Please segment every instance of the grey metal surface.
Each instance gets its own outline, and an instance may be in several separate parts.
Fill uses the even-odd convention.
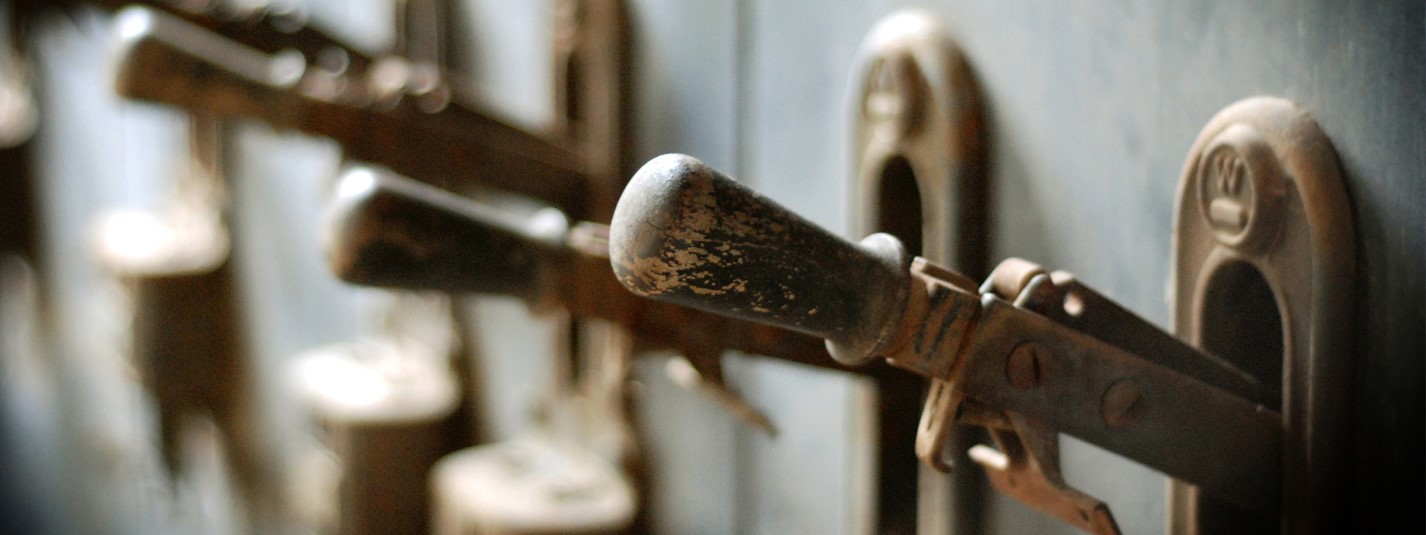
[[[1362,532],[1420,532],[1423,460],[1423,338],[1426,255],[1426,107],[1426,6],[1416,0],[1341,4],[1326,2],[1065,2],[929,0],[915,4],[941,17],[967,54],[987,100],[992,152],[991,260],[1020,255],[1072,273],[1151,321],[1164,327],[1174,186],[1191,141],[1210,116],[1229,103],[1258,93],[1285,96],[1314,114],[1340,153],[1358,223],[1360,268],[1359,343],[1354,359],[1356,406],[1354,515]],[[62,21],[40,35],[45,122],[36,156],[44,213],[43,284],[51,320],[44,334],[58,377],[60,451],[72,460],[58,491],[87,507],[71,512],[73,531],[123,533],[225,531],[219,526],[177,516],[158,496],[157,465],[146,431],[151,416],[118,351],[124,339],[119,303],[89,256],[90,222],[104,206],[155,207],[182,139],[177,115],[118,103],[108,89],[102,17],[85,12],[74,29]],[[858,44],[877,19],[911,2],[720,1],[672,2],[630,1],[635,62],[635,162],[669,151],[687,152],[740,178],[816,222],[846,233],[851,228],[851,175],[847,128],[852,62]],[[777,422],[783,435],[769,440],[665,379],[660,360],[639,362],[639,417],[660,435],[647,441],[652,487],[651,527],[663,533],[856,533],[867,528],[872,456],[865,410],[874,394],[856,380],[775,363],[734,358],[729,380]],[[336,169],[336,151],[322,142],[245,125],[232,137],[240,236],[270,242],[240,253],[256,320],[250,326],[269,384],[276,384],[280,363],[295,350],[344,339],[360,330],[361,299],[326,276],[315,242],[325,174]],[[466,0],[457,11],[457,65],[484,100],[519,124],[536,127],[549,121],[548,3]],[[530,407],[548,382],[547,333],[513,302],[477,302],[483,410],[490,439],[514,436],[526,429]],[[1160,532],[1164,521],[1163,476],[1068,438],[1063,463],[1070,483],[1108,501],[1128,534]],[[311,0],[313,15],[374,49],[389,41],[387,0]],[[992,494],[987,533],[1073,533],[1070,529]],[[267,412],[284,437],[302,432],[300,418],[275,396]]]

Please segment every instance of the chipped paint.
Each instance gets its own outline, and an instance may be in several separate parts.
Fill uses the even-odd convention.
[[[611,263],[620,282],[636,294],[752,320],[771,323],[836,341],[875,340],[880,332],[880,321],[894,313],[904,296],[905,274],[881,257],[882,249],[867,249],[830,234],[766,198],[687,156],[670,155],[653,159],[638,172],[622,196],[611,229]]]

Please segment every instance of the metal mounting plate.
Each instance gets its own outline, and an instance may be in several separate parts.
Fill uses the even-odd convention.
[[[1173,321],[1176,333],[1194,345],[1226,359],[1271,386],[1280,385],[1283,425],[1281,517],[1253,519],[1180,481],[1172,484],[1170,531],[1175,534],[1278,531],[1294,533],[1332,532],[1345,517],[1347,480],[1354,289],[1356,263],[1353,220],[1336,152],[1311,115],[1282,98],[1256,97],[1237,102],[1217,114],[1202,131],[1191,150],[1180,179],[1174,230]]]
[[[984,274],[986,263],[984,216],[985,138],[980,94],[965,58],[945,30],[932,16],[916,11],[901,11],[887,17],[874,28],[862,46],[856,70],[860,89],[854,101],[854,155],[857,230],[864,234],[886,230],[883,199],[893,167],[904,164],[914,179],[920,203],[920,250],[911,252],[976,278]]]

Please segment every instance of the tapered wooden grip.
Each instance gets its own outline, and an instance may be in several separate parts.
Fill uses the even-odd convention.
[[[540,213],[543,231],[517,227],[482,206],[460,196],[371,167],[357,167],[344,172],[324,224],[324,239],[330,268],[341,280],[360,285],[418,290],[505,295],[536,302],[551,288],[550,273],[560,261],[567,222],[553,210]]]
[[[844,363],[857,363],[867,358],[886,329],[899,315],[907,293],[909,259],[895,237],[877,233],[857,244],[843,240],[693,158],[682,155],[665,155],[648,162],[628,184],[616,208],[610,234],[611,264],[620,282],[635,294],[739,318],[783,327],[825,338],[832,355]]]

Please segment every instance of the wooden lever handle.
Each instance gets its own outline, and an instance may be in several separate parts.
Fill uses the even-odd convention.
[[[825,338],[831,355],[847,365],[866,361],[899,316],[907,294],[909,258],[899,241],[887,234],[874,234],[856,244],[843,240],[693,158],[682,155],[664,155],[645,164],[627,186],[617,206],[610,231],[611,264],[620,282],[635,294],[747,320],[771,324]]]
[[[483,206],[431,186],[397,176],[383,169],[361,166],[344,171],[323,227],[329,265],[337,277],[355,284],[393,288],[504,295],[539,302],[541,291],[552,285],[549,272],[561,257],[568,225],[563,216],[552,210],[542,211],[535,228],[519,228]]]
[[[558,217],[523,227],[504,220],[469,199],[377,169],[359,168],[345,172],[323,228],[330,266],[341,279],[361,285],[480,294],[495,294],[519,297],[535,308],[559,306],[575,317],[594,317],[620,323],[639,337],[642,348],[674,349],[687,354],[717,354],[726,348],[824,368],[849,370],[831,359],[818,339],[774,327],[720,317],[681,306],[634,298],[615,281],[602,248],[597,242],[575,246],[574,232]],[[884,373],[881,367],[855,369],[856,374]],[[580,224],[594,231],[602,225]]]
[[[345,76],[310,67],[303,55],[294,51],[267,55],[173,16],[147,8],[133,7],[121,11],[116,18],[120,38],[116,58],[116,91],[124,96],[222,116],[255,118],[280,128],[329,137],[340,143],[349,158],[381,164],[404,176],[461,191],[480,187],[493,188],[546,201],[579,218],[584,215],[589,178],[580,156],[567,147],[508,124],[470,106],[454,103],[428,109],[397,94],[394,104],[382,88],[403,85],[386,79],[400,76],[404,69],[373,69]]]

